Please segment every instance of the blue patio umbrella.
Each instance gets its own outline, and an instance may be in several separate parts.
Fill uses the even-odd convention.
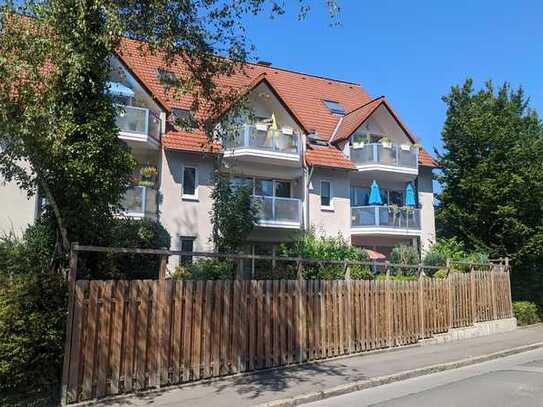
[[[405,205],[408,206],[416,206],[415,191],[412,183],[408,183],[406,187],[405,194]]]
[[[122,83],[110,81],[106,84],[107,92],[113,95],[120,96],[130,97],[134,97],[135,95],[134,91],[128,87],[122,84]]]
[[[367,203],[370,205],[382,205],[382,200],[380,192],[380,189],[376,181],[374,180],[371,185],[370,190],[369,202]]]

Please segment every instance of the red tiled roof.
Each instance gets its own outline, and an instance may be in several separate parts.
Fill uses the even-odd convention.
[[[383,96],[374,99],[346,114],[341,121],[333,138],[334,143],[348,139],[355,131],[359,126],[365,122],[377,108],[381,105]]]
[[[421,148],[419,152],[419,164],[425,166],[433,167],[437,167],[438,165],[435,159],[427,152],[423,149]]]
[[[306,152],[305,157],[306,163],[311,166],[326,167],[351,170],[356,168],[353,162],[346,157],[339,149],[334,146],[327,146],[309,145]]]
[[[242,71],[236,72],[231,76],[218,78],[217,83],[225,89],[242,94],[265,80],[304,130],[315,130],[323,140],[329,140],[336,129],[334,143],[348,138],[357,127],[366,120],[377,107],[383,103],[414,142],[414,138],[396,115],[383,97],[372,100],[364,89],[357,84],[310,75],[272,67],[247,63]],[[176,58],[170,66],[166,66],[163,61],[163,53],[149,51],[145,44],[138,41],[124,38],[121,42],[118,55],[123,64],[127,67],[163,108],[169,112],[173,107],[190,109],[192,101],[191,95],[176,95],[171,91],[167,91],[157,78],[157,69],[161,67],[175,71],[178,76],[183,77],[187,67],[180,58]],[[207,137],[202,131],[187,132],[183,131],[169,131],[161,138],[165,148],[193,151],[217,151],[221,148],[215,143],[212,147]],[[306,162],[311,165],[352,169],[355,165],[335,147],[318,147],[310,145],[306,154]],[[345,117],[331,113],[322,100],[332,100],[340,103],[348,113]],[[429,154],[421,149],[420,159],[421,165],[436,165]]]
[[[257,77],[264,74],[266,79],[281,96],[305,129],[315,129],[323,139],[328,140],[331,136],[341,116],[334,114],[324,105],[323,100],[333,100],[341,103],[347,112],[371,100],[366,91],[356,84],[289,71],[261,65],[247,63],[243,72],[238,72],[228,77],[221,77],[216,82],[228,89],[240,90],[251,86]],[[121,43],[118,55],[121,60],[156,98],[160,104],[169,110],[173,107],[190,108],[192,100],[189,95],[177,97],[170,92],[166,92],[163,86],[159,83],[156,73],[157,68],[162,67],[173,70],[181,77],[185,71],[182,62],[178,57],[170,67],[165,67],[162,53],[146,51],[146,47],[140,42],[124,38]]]
[[[206,134],[202,131],[196,130],[191,132],[185,131],[170,130],[163,135],[162,140],[162,144],[165,149],[198,152],[218,153],[223,149],[219,144],[210,142]]]

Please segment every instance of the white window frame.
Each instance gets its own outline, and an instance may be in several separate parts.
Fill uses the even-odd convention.
[[[322,210],[329,211],[333,211],[334,209],[334,201],[333,186],[333,182],[329,179],[322,179],[320,180],[319,201],[321,209]],[[324,183],[328,183],[330,186],[330,201],[328,206],[322,205],[322,194],[323,190],[322,185]]]
[[[182,199],[185,200],[190,200],[197,201],[198,199],[198,185],[199,187],[198,178],[198,167],[194,166],[187,165],[182,167],[182,181],[181,179]],[[194,169],[194,175],[195,173],[194,180],[195,186],[194,190],[194,194],[186,194],[184,190],[185,173],[185,169]]]

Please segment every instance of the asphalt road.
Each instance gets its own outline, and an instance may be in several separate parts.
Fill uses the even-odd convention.
[[[313,403],[306,405],[313,407],[330,407],[334,406],[349,407],[361,407],[365,406],[380,407],[457,407],[467,407],[471,406],[482,407],[543,407],[543,348],[532,351],[467,367],[398,382]]]

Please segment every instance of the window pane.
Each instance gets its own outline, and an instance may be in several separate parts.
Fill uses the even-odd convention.
[[[196,187],[196,169],[194,168],[186,167],[184,168],[183,179],[183,194],[186,195],[195,195]]]
[[[269,180],[256,180],[256,183],[255,194],[261,196],[273,196],[274,190],[273,181]]]
[[[368,189],[366,188],[361,187],[357,186],[352,186],[351,189],[351,206],[364,206],[368,205],[369,197]]]
[[[345,114],[345,110],[341,104],[339,102],[335,101],[327,100],[325,100],[323,101],[328,108],[332,113],[343,114]]]
[[[191,252],[193,251],[193,247],[194,239],[190,238],[182,238],[181,241],[181,251]],[[185,265],[191,264],[193,260],[192,256],[180,256],[180,264]]]
[[[275,196],[280,197],[286,198],[290,198],[290,190],[291,190],[290,186],[290,182],[282,181],[276,181],[275,184]]]
[[[389,205],[394,205],[403,206],[404,201],[403,198],[403,193],[399,191],[390,191],[389,194]]]
[[[331,187],[330,182],[324,181],[322,182],[321,183],[321,206],[330,206],[331,196]]]

